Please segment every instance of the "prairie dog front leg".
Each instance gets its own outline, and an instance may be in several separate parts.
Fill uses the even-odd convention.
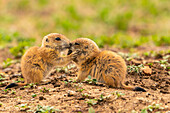
[[[77,53],[75,52],[71,53],[70,55],[62,57],[56,58],[55,63],[57,65],[65,65],[75,58],[76,58]]]

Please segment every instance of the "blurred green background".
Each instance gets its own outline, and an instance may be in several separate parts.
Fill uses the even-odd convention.
[[[80,37],[85,37],[93,39],[100,47],[104,47],[106,45],[113,47],[126,48],[130,48],[148,44],[151,46],[165,46],[170,45],[170,0],[14,0],[0,0],[0,44],[1,48],[10,45],[19,46],[19,48],[25,47],[25,45],[31,46],[32,42],[36,42],[34,44],[40,45],[43,37],[49,33],[54,32],[62,33],[66,36],[71,40]],[[12,51],[17,51],[18,48],[12,48],[11,52]]]

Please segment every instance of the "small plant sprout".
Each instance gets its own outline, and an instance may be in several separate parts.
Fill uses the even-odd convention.
[[[86,89],[79,89],[76,91],[81,92],[85,90]]]
[[[156,56],[156,52],[154,51],[151,51],[143,53],[144,56],[147,57],[155,57]]]
[[[31,83],[27,85],[31,88],[35,88],[37,85],[37,83]]]
[[[2,103],[0,103],[0,107],[2,107]]]
[[[99,98],[92,99],[88,99],[86,102],[89,106],[92,106],[97,104],[105,100],[106,99],[110,98],[111,95],[107,96],[104,97],[102,93]],[[87,96],[86,95],[86,97],[87,97]]]
[[[153,66],[153,63],[149,63],[146,65]]]
[[[153,104],[148,106],[148,108],[147,106],[148,110],[152,112],[154,108],[155,109],[164,109],[164,108],[160,106],[163,104],[157,104],[153,103]]]
[[[116,91],[115,92],[111,94],[116,95],[116,98],[120,98],[122,96],[126,94]]]
[[[120,52],[118,52],[119,55],[123,57],[123,59],[124,59],[128,61],[130,61],[135,58],[139,58],[139,55],[137,53],[131,54],[124,53]]]
[[[62,112],[58,109],[54,109],[54,107],[48,106],[44,106],[38,105],[36,111],[35,109],[35,113],[55,113],[55,111],[60,112]]]
[[[148,106],[140,111],[142,112],[140,113],[148,113],[148,111],[153,112],[154,109],[160,110],[165,108],[160,106],[163,104],[157,104],[153,103],[153,104]]]
[[[64,83],[64,85],[68,85],[68,82],[67,81],[63,81]]]
[[[104,98],[103,94],[100,95],[100,100],[103,100]]]
[[[142,108],[141,113],[148,113],[147,109],[145,109],[147,108],[143,109]]]
[[[48,93],[50,89],[46,89],[44,86],[44,88],[40,90],[41,91],[39,92]]]
[[[101,94],[99,99],[97,100],[100,102],[106,99],[109,99],[111,95],[105,96],[104,98],[103,94]]]
[[[32,96],[33,98],[37,96],[38,95],[34,94]]]
[[[22,96],[17,97],[21,99],[22,99]]]
[[[7,68],[8,67],[14,63],[15,63],[19,62],[17,60],[13,60],[9,58],[7,58],[7,59],[3,61],[2,66],[3,64],[3,68]]]
[[[163,60],[157,61],[154,62],[161,64],[159,65],[165,69],[170,69],[170,63],[168,63],[168,59],[170,58],[170,55],[167,55],[163,57]]]
[[[38,83],[31,83],[23,87],[26,88],[32,88],[36,87],[36,84]]]
[[[25,80],[23,79],[25,78],[18,78],[18,80],[14,82],[18,83]]]
[[[4,89],[3,91],[6,93],[8,93],[8,90],[10,89]]]
[[[33,87],[34,83],[30,83],[29,86],[32,87]]]
[[[73,83],[76,83],[78,81],[74,80],[73,79]]]
[[[29,110],[30,108],[31,107],[27,105],[29,104],[23,104],[15,106],[16,107],[22,108],[21,109],[21,111]]]
[[[145,66],[143,64],[139,64],[141,65],[135,66],[136,65],[127,66],[128,70],[128,72],[132,73],[133,72],[138,73],[138,74],[142,71],[140,69]]]
[[[64,82],[64,86],[69,87],[70,85],[71,87],[73,82],[72,79],[67,80],[69,81],[61,81]]]
[[[84,97],[88,97],[90,96],[86,93],[85,93],[80,94]]]
[[[0,82],[0,86],[3,87],[1,86],[6,86],[8,83],[8,81],[2,81],[4,82]]]
[[[82,83],[77,83],[79,84],[74,84],[74,87],[77,89],[82,87]]]
[[[97,104],[98,100],[96,99],[89,99],[85,102],[90,106],[92,106]]]
[[[143,53],[143,55],[147,57],[151,54],[149,52],[147,52]]]
[[[10,94],[14,94],[12,95],[16,94],[16,91],[12,90]]]
[[[24,81],[24,78],[20,78],[22,77],[18,78],[22,81]]]
[[[30,88],[30,86],[24,86],[24,88]]]
[[[92,79],[90,75],[88,75],[88,79],[84,80],[88,83],[91,84],[96,84],[97,80],[96,79]]]

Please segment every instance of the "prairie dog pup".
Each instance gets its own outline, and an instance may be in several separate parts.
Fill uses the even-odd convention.
[[[78,82],[82,82],[88,75],[90,75],[98,80],[98,81],[106,84],[113,87],[121,88],[129,90],[137,91],[141,91],[146,92],[143,88],[130,86],[126,86],[124,83],[125,77],[126,77],[127,69],[126,64],[123,58],[117,54],[111,51],[101,51],[95,42],[89,39],[85,38],[79,38],[71,42],[71,47],[68,53],[69,54],[76,51],[77,52],[76,56],[78,56],[74,59],[73,60],[77,65],[79,69],[78,74],[77,80]]]
[[[42,41],[42,46],[40,47],[33,47],[29,48],[26,52],[22,57],[21,62],[21,71],[25,81],[25,83],[12,83],[6,87],[6,89],[9,88],[16,86],[23,86],[29,83],[40,83],[40,81],[49,75],[54,67],[57,66],[61,66],[65,65],[75,57],[72,54],[64,57],[61,57],[61,52],[62,52],[70,47],[70,40],[65,37],[64,35],[56,33],[51,33],[44,37]]]

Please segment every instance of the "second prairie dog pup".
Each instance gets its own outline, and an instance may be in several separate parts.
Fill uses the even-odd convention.
[[[22,56],[21,63],[21,71],[24,78],[25,83],[12,83],[6,87],[6,89],[9,88],[16,86],[22,86],[27,84],[28,83],[39,83],[46,77],[51,73],[52,69],[56,66],[61,66],[65,65],[71,61],[74,57],[72,54],[64,57],[61,56],[61,52],[62,52],[70,47],[70,40],[63,35],[61,34],[55,33],[51,33],[44,37],[42,41],[42,46],[40,47],[32,47],[26,51],[26,53]]]
[[[117,54],[111,51],[102,51],[100,50],[95,42],[89,39],[85,38],[79,38],[71,42],[72,45],[68,53],[69,54],[76,51],[77,53],[77,57],[73,60],[77,65],[79,70],[78,73],[77,81],[80,82],[81,82],[89,75],[93,76],[92,77],[97,79],[97,81],[104,83],[110,86],[120,88],[136,91],[141,91],[146,92],[143,88],[131,86],[126,86],[124,83],[124,81],[126,76],[127,70],[126,64],[123,58]]]

